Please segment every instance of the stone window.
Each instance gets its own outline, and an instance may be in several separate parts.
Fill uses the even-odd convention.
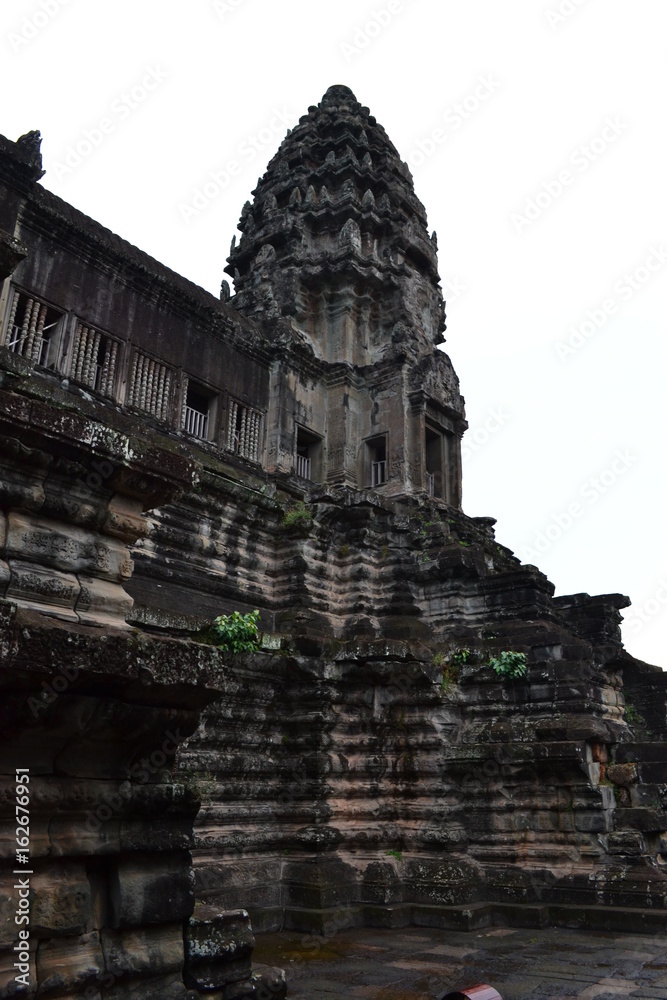
[[[106,396],[113,397],[116,383],[116,374],[120,357],[120,344],[105,334],[79,322],[75,332],[68,374],[71,379],[101,393]]]
[[[184,404],[182,416],[182,428],[185,433],[204,440],[210,440],[213,436],[217,398],[215,393],[203,386],[188,379],[183,389],[184,395]]]
[[[64,324],[64,314],[25,292],[13,288],[10,293],[11,297],[7,325],[2,343],[11,350],[38,365],[49,368],[56,368],[60,339]]]
[[[322,475],[321,465],[322,443],[321,438],[304,429],[299,427],[296,434],[295,474],[299,477],[321,483]]]
[[[149,357],[138,350],[133,357],[130,381],[130,387],[127,399],[127,404],[150,413],[160,420],[167,421],[169,414],[172,390],[175,380],[175,374],[173,370]]]
[[[366,441],[366,459],[368,470],[367,480],[372,488],[381,485],[387,481],[387,463],[386,459],[387,449],[386,436],[382,435]]]
[[[259,452],[261,444],[261,432],[262,416],[260,412],[241,404],[234,400],[230,400],[228,417],[226,446],[228,450],[242,457],[255,462],[259,462]]]

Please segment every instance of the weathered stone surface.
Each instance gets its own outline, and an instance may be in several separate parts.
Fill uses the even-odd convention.
[[[36,963],[37,950],[35,942],[31,943],[27,963],[20,962],[21,967],[26,964],[29,968],[17,968],[14,964],[18,961],[16,951],[13,950],[16,943],[16,937],[14,937],[9,948],[0,950],[0,994],[4,997],[26,997],[30,996],[31,985],[25,985],[25,980],[17,982],[16,975],[27,976],[28,984],[33,984],[37,982]]]
[[[27,256],[28,248],[19,240],[0,229],[0,279],[4,279],[12,273],[20,262]]]
[[[137,975],[158,969],[165,975],[174,972],[180,972],[183,965],[183,930],[180,922],[170,926],[144,927],[138,930],[120,932],[106,929],[101,932],[101,941],[104,958],[105,969],[114,977]]]
[[[5,551],[8,558],[19,558],[66,572],[82,573],[113,581],[129,579],[132,569],[131,558],[126,546],[119,541],[103,538],[98,534],[76,527],[14,511],[9,514],[5,544]]]
[[[31,932],[41,938],[49,938],[82,934],[90,925],[92,910],[91,887],[83,865],[64,863],[57,866],[51,865],[33,875],[30,881],[33,897],[31,901]]]
[[[111,927],[119,928],[161,923],[167,915],[170,922],[188,918],[194,906],[194,879],[188,865],[189,855],[163,852],[162,854],[138,854],[118,862],[110,880]]]
[[[245,995],[242,991],[253,988],[248,982],[251,972],[250,959],[255,942],[248,914],[246,910],[220,911],[211,907],[198,905],[187,923],[185,931],[185,983],[195,988],[207,991],[225,988],[234,984],[240,984],[238,994],[231,991],[230,996]]]
[[[606,776],[612,783],[623,787],[628,788],[638,780],[638,772],[637,765],[633,763],[610,765],[606,768]]]
[[[46,992],[64,992],[68,990],[83,994],[88,985],[95,982],[102,973],[105,966],[98,932],[92,932],[73,939],[52,939],[40,943],[37,953],[36,964],[36,980],[40,985],[40,989]]]
[[[71,621],[79,621],[74,608],[80,593],[80,583],[74,574],[61,572],[17,559],[12,559],[8,561],[10,573],[10,581],[5,593],[6,599],[12,600],[21,605],[37,608],[46,613]]]
[[[287,996],[287,988],[286,975],[284,970],[279,968],[263,965],[256,962],[253,966],[253,972],[252,981],[255,988],[258,1000],[268,999],[269,997],[275,1000],[284,1000]]]

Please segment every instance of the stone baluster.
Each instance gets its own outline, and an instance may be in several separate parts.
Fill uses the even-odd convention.
[[[20,294],[16,289],[13,292],[9,315],[7,330],[5,341],[7,344],[11,342],[17,309],[19,304]]]
[[[17,353],[29,356],[32,348],[32,342],[35,335],[35,325],[33,321],[33,317],[37,303],[32,299],[28,299],[23,320],[23,325],[21,328],[21,339]]]
[[[30,361],[38,362],[40,355],[42,343],[42,337],[47,311],[47,306],[35,303],[36,308],[33,311],[34,315],[33,320],[36,319],[36,324],[31,348],[29,352]]]

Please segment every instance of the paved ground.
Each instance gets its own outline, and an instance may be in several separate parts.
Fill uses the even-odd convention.
[[[505,1000],[557,1000],[576,997],[585,1000],[619,1000],[620,996],[647,1000],[667,1000],[667,939],[663,936],[620,935],[559,929],[523,930],[495,928],[469,933],[412,928],[404,930],[350,930],[327,939],[308,934],[280,933],[258,936],[253,960],[264,964],[279,965],[287,971],[289,999],[330,1000],[334,997],[397,1000],[439,1000],[447,991],[481,982],[494,986]]]

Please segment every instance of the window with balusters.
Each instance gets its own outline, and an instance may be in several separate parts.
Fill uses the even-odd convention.
[[[115,340],[95,329],[78,322],[76,328],[70,358],[68,373],[71,379],[101,393],[106,396],[113,397],[116,383],[116,373],[119,367],[121,345]]]
[[[226,444],[227,450],[252,461],[258,462],[261,445],[261,436],[262,414],[258,411],[230,399],[228,415]]]
[[[135,407],[151,414],[160,420],[165,421],[169,418],[172,389],[176,375],[173,370],[137,350],[132,360],[129,391],[126,401],[127,405]]]
[[[4,334],[3,345],[13,352],[40,366],[55,368],[58,359],[57,354],[59,341],[65,319],[64,314],[25,292],[11,288],[7,324]]]

